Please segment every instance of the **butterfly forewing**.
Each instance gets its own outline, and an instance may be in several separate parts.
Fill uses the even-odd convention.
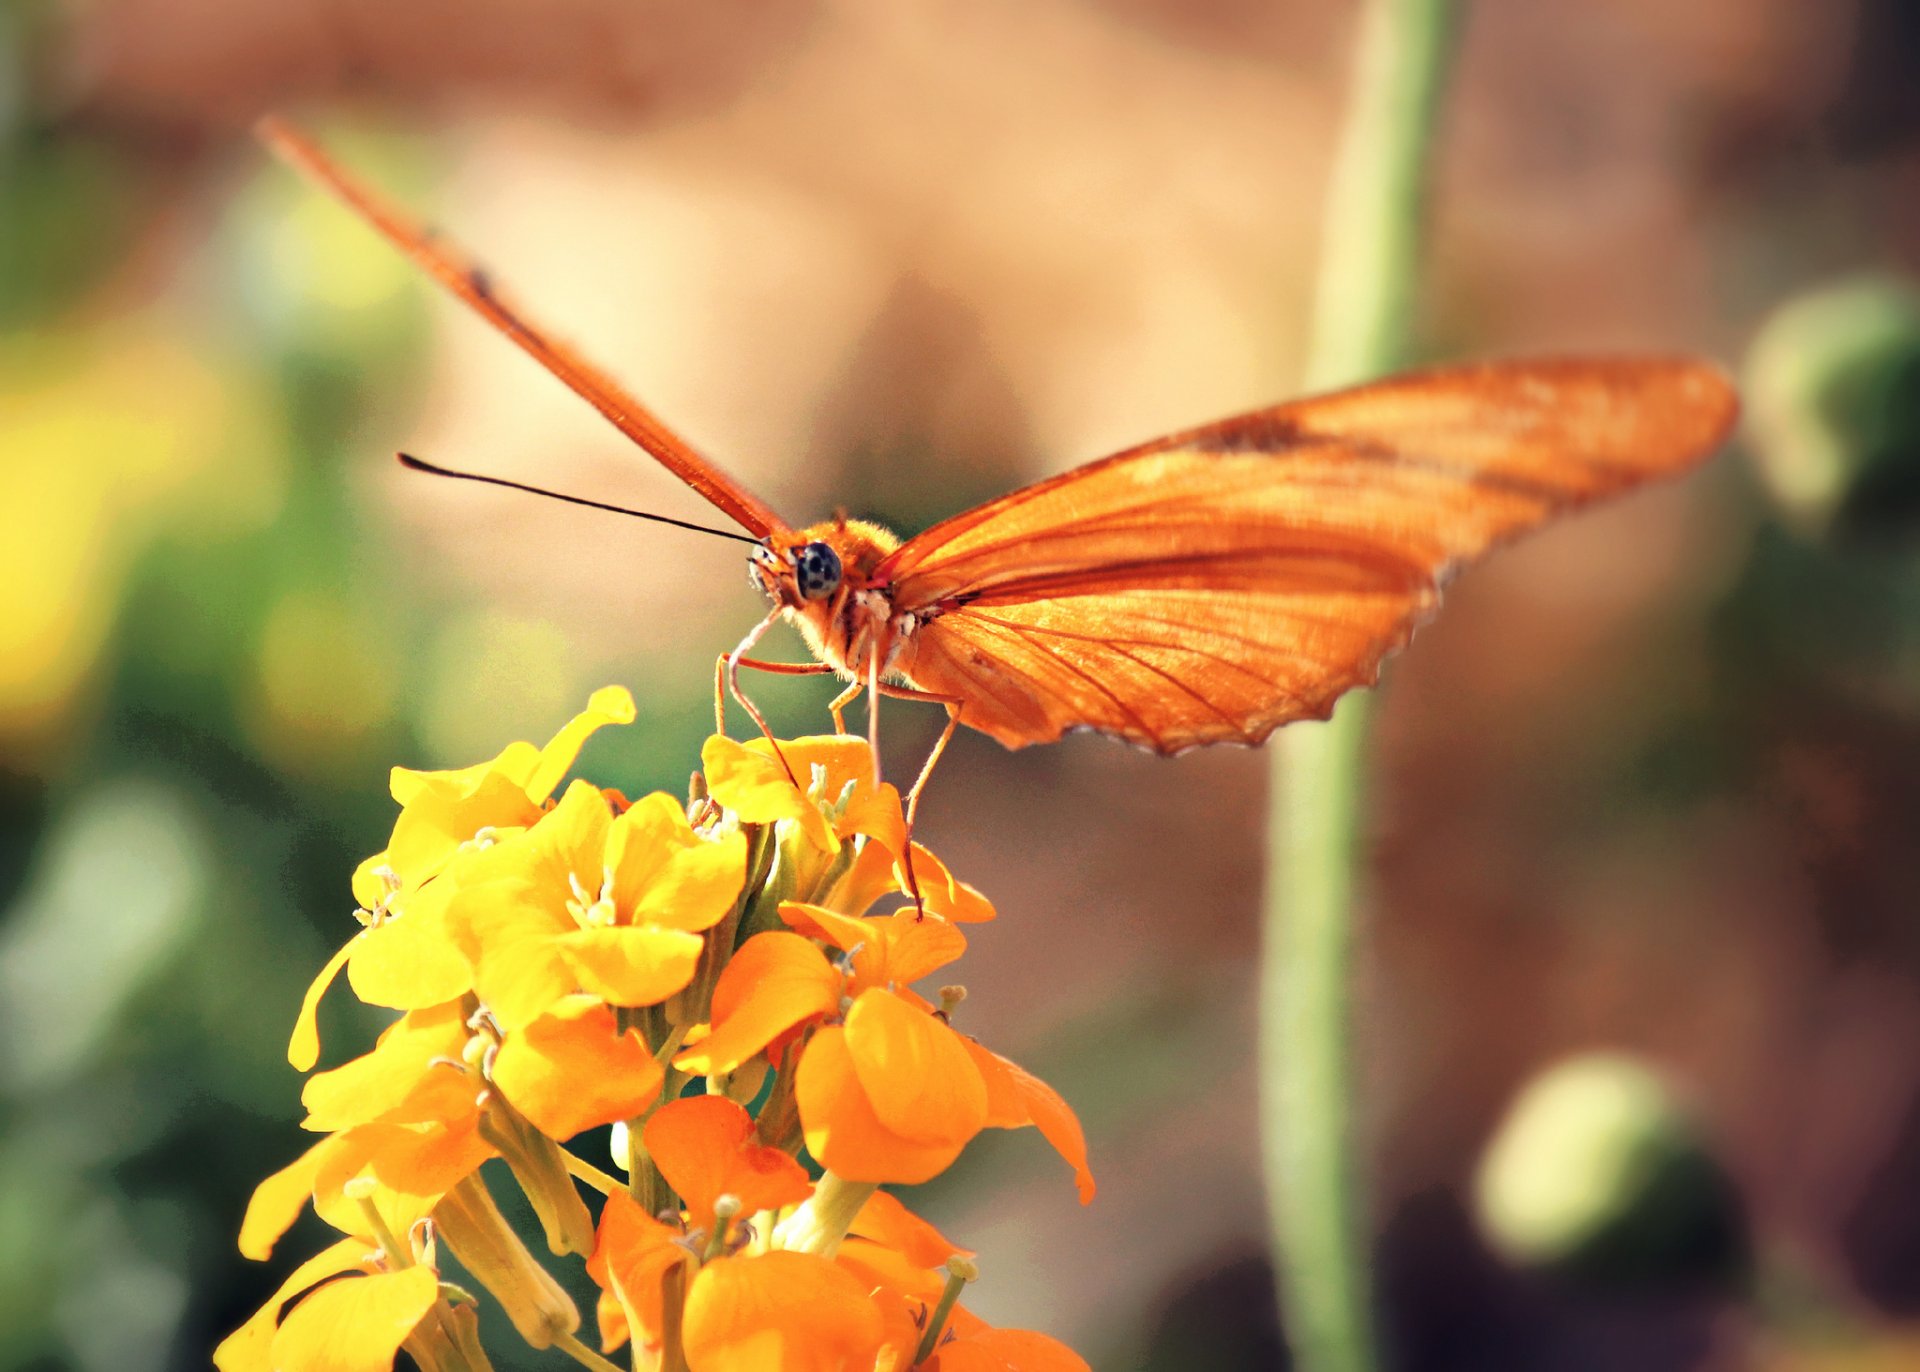
[[[617,428],[693,490],[758,538],[787,530],[787,523],[769,506],[681,438],[637,398],[506,300],[487,274],[471,262],[449,241],[418,223],[342,167],[302,132],[277,117],[269,116],[258,122],[256,133],[275,152],[316,181],[460,300],[596,409]]]
[[[1368,682],[1436,604],[1440,585],[1457,566],[1571,508],[1692,465],[1722,441],[1736,410],[1732,390],[1715,370],[1693,362],[1641,359],[1498,364],[1434,370],[1266,410],[1159,440],[1014,493],[936,526],[902,547],[881,567],[898,609],[928,617],[898,663],[916,687],[962,698],[961,720],[1013,746],[1052,740],[1069,728],[1090,727],[1167,753],[1218,740],[1257,741],[1293,718],[1323,717],[1343,691]]]

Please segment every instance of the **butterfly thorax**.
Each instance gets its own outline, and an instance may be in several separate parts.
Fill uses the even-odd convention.
[[[749,565],[750,580],[795,625],[816,657],[849,679],[864,675],[869,656],[876,651],[886,666],[893,637],[891,600],[884,586],[875,584],[876,573],[886,557],[901,545],[899,537],[878,524],[841,517],[800,530],[772,535],[754,553]]]

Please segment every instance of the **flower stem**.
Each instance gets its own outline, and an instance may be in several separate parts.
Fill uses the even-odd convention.
[[[667,1269],[662,1278],[662,1345],[658,1363],[658,1372],[689,1372],[683,1346],[683,1323],[689,1276],[687,1262],[677,1262]],[[641,1368],[640,1355],[641,1340],[634,1338],[635,1372]]]
[[[588,1346],[572,1333],[555,1336],[552,1346],[566,1353],[584,1366],[592,1369],[596,1372],[624,1372],[620,1367]]]
[[[878,1188],[876,1183],[849,1181],[827,1171],[816,1185],[813,1195],[780,1224],[774,1236],[774,1247],[833,1257],[860,1211]]]
[[[978,1277],[978,1267],[969,1260],[956,1256],[948,1261],[946,1267],[947,1279],[937,1304],[927,1317],[925,1328],[914,1355],[914,1365],[918,1366],[932,1356],[964,1286]]]
[[[1367,1210],[1354,1136],[1350,1001],[1353,911],[1367,699],[1349,695],[1330,722],[1296,724],[1281,732],[1272,753],[1269,870],[1261,967],[1262,1132],[1276,1278],[1295,1365],[1304,1372],[1366,1372],[1377,1365],[1366,1247]],[[1444,0],[1369,0],[1363,12],[1348,117],[1329,185],[1306,379],[1309,391],[1349,384],[1391,369],[1400,362],[1414,288],[1424,169],[1449,54],[1454,8]]]
[[[666,1205],[670,1195],[664,1180],[644,1146],[643,1136],[646,1124],[667,1102],[677,1099],[688,1078],[686,1074],[669,1067],[666,1072],[661,1091],[643,1112],[628,1121],[628,1192],[648,1215],[657,1215]]]
[[[562,1149],[563,1161],[569,1174],[604,1195],[624,1189],[625,1184],[601,1169],[574,1154],[570,1150]]]

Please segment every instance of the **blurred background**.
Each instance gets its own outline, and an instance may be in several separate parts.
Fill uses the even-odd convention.
[[[1270,0],[927,0],[920,3],[354,0],[8,0],[0,10],[0,1367],[194,1369],[322,1236],[299,1228],[265,1268],[241,1261],[232,1239],[250,1187],[303,1147],[285,1037],[306,980],[353,928],[347,874],[387,834],[389,765],[459,765],[553,728],[602,683],[631,685],[642,720],[594,740],[583,769],[630,792],[683,786],[708,723],[711,664],[760,614],[735,544],[400,472],[393,450],[691,518],[712,515],[557,384],[248,141],[248,120],[270,106],[306,116],[346,161],[455,233],[530,307],[797,523],[844,508],[908,531],[1026,479],[1290,393],[1300,356],[1324,174],[1347,80],[1351,6]],[[1426,356],[1620,348],[1704,352],[1742,374],[1749,414],[1741,441],[1698,476],[1560,526],[1457,582],[1445,612],[1387,672],[1376,738],[1362,1042],[1384,1326],[1397,1368],[1920,1368],[1920,560],[1920,11],[1904,0],[1487,1],[1469,16],[1440,146],[1419,337]],[[984,1257],[977,1312],[1065,1337],[1104,1370],[1283,1366],[1265,1262],[1251,1057],[1264,759],[1229,749],[1164,762],[1091,737],[1015,755],[961,736],[922,814],[927,841],[999,903],[964,964],[968,1027],[1061,1088],[1086,1122],[1103,1191],[1088,1211],[1038,1139],[995,1134],[911,1202]],[[782,731],[820,729],[828,687],[803,681],[757,692]],[[902,758],[931,741],[938,713],[898,707],[888,730]],[[332,1044],[368,1031],[335,1005]]]

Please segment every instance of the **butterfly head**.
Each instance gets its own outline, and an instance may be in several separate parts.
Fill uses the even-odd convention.
[[[840,668],[859,630],[863,604],[872,599],[875,573],[886,556],[899,546],[899,538],[878,525],[840,517],[796,531],[777,533],[751,550],[748,579],[773,605],[784,609],[817,654],[830,664]]]
[[[806,604],[830,601],[843,583],[844,567],[840,555],[830,543],[821,539],[791,543],[779,548],[765,544],[756,545],[749,557],[749,582],[770,600],[791,609],[802,609]]]
[[[899,544],[899,539],[878,525],[841,518],[773,538],[754,546],[749,559],[749,582],[771,601],[788,609],[803,612],[811,606],[830,606],[844,586],[856,591],[866,588],[878,563]]]

